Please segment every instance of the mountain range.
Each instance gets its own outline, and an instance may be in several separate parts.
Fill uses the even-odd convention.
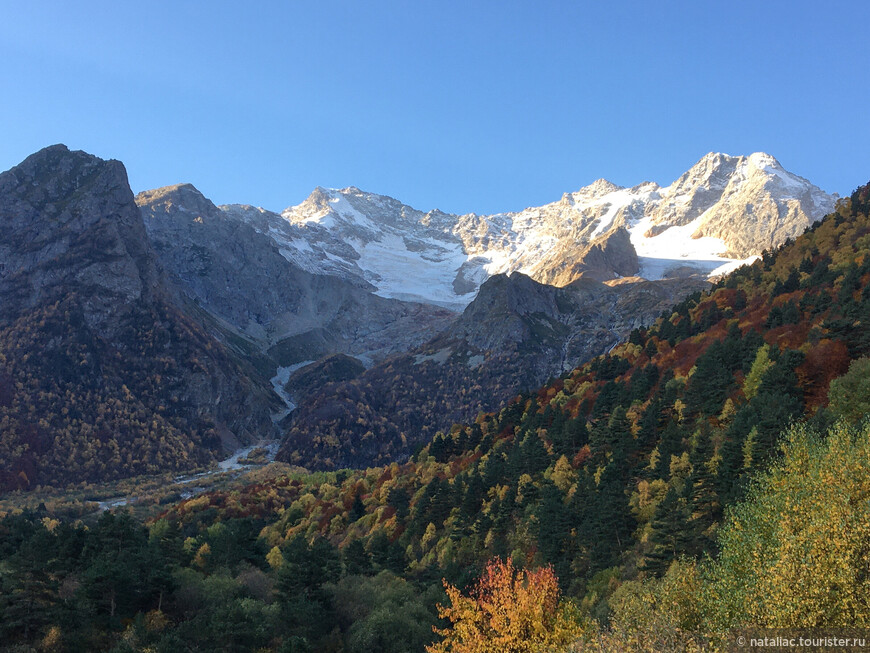
[[[405,456],[440,427],[471,416],[609,349],[681,297],[705,286],[706,280],[797,235],[833,208],[835,199],[760,152],[743,158],[710,153],[667,188],[648,182],[626,189],[601,180],[546,206],[487,216],[421,212],[391,198],[354,189],[317,189],[305,201],[279,214],[247,205],[215,206],[189,183],[132,194],[122,165],[53,145],[0,176],[0,303],[3,307],[0,406],[9,424],[0,451],[5,487],[26,487],[33,482],[65,482],[79,473],[63,467],[71,455],[92,479],[208,463],[225,447],[290,433],[280,457],[314,466],[359,465]],[[336,362],[335,354],[356,359]]]
[[[350,187],[342,190],[316,189],[305,201],[278,214],[236,204],[221,208],[273,238],[287,258],[313,273],[327,273],[372,284],[379,295],[461,308],[471,302],[480,284],[493,274],[521,272],[540,282],[561,286],[590,273],[600,280],[637,275],[650,280],[691,273],[719,274],[797,235],[832,209],[835,199],[806,180],[785,170],[772,156],[762,153],[738,157],[710,152],[667,188],[648,181],[627,189],[601,179],[550,204],[511,213],[451,215],[435,210],[424,213],[391,198]]]
[[[171,601],[162,600],[163,575],[133,586],[146,601],[122,604],[129,619],[162,604],[169,615],[165,629],[127,629],[124,641],[212,650],[232,636],[253,648],[305,643],[314,651],[423,651],[439,651],[472,648],[527,650],[535,632],[551,639],[548,651],[733,651],[734,632],[754,628],[833,628],[870,619],[866,571],[870,515],[870,428],[867,423],[870,360],[870,184],[841,201],[834,212],[789,243],[678,302],[607,353],[434,437],[403,463],[308,474],[291,473],[279,466],[255,471],[238,484],[174,503],[142,530],[141,541],[160,545],[180,584]],[[26,564],[34,543],[50,542],[51,521],[34,512],[11,523],[0,543],[15,551],[21,595],[36,576]],[[339,376],[355,373],[349,361],[336,355],[321,371]],[[531,307],[546,300],[529,277],[520,277]],[[206,582],[221,583],[220,598],[195,602]],[[95,532],[92,546],[116,547],[115,540]],[[508,279],[498,276],[482,285],[481,296]],[[46,558],[57,559],[73,547],[59,545]],[[316,384],[315,368],[298,378]]]

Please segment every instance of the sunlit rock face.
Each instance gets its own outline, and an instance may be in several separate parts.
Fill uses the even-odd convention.
[[[772,156],[762,153],[740,156],[710,153],[666,188],[648,181],[627,189],[601,179],[548,205],[495,215],[450,215],[437,210],[422,212],[391,198],[351,187],[340,190],[317,188],[305,201],[278,214],[243,206],[222,207],[276,240],[283,255],[307,270],[367,282],[382,296],[433,303],[453,308],[467,306],[486,277],[518,271],[546,284],[565,285],[584,275],[602,280],[638,274],[648,280],[673,276],[674,271],[690,269],[703,276],[720,273],[795,236],[832,209],[837,198],[784,169]]]

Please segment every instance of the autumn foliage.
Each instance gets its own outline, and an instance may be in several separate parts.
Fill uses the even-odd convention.
[[[434,630],[444,640],[427,648],[428,653],[521,653],[548,650],[552,647],[570,644],[576,637],[579,626],[569,618],[569,605],[560,606],[560,593],[558,579],[550,566],[534,571],[517,569],[510,559],[503,561],[499,558],[493,558],[467,597],[459,589],[445,582],[445,586],[451,605],[439,607],[439,616],[452,622],[450,627]]]

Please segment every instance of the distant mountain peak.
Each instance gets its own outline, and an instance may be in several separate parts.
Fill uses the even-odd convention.
[[[225,213],[270,237],[284,256],[310,273],[334,275],[375,290],[382,297],[433,303],[459,311],[470,302],[481,283],[494,274],[520,271],[539,282],[564,285],[585,274],[603,280],[620,278],[637,263],[640,277],[659,280],[676,270],[691,271],[701,275],[718,274],[794,236],[833,209],[835,199],[806,180],[785,170],[774,157],[761,151],[743,157],[710,151],[667,187],[647,181],[627,189],[602,178],[547,205],[491,215],[445,213],[436,209],[423,212],[391,197],[348,186],[339,190],[317,186],[304,201],[277,214],[239,205],[221,207]],[[596,256],[592,246],[622,228],[631,236],[618,257]],[[603,270],[590,269],[594,260],[606,265]]]
[[[597,198],[622,189],[624,188],[617,185],[604,178],[599,178],[587,186],[581,189],[578,193]]]
[[[746,158],[758,168],[771,167],[782,169],[780,162],[773,156],[767,153],[759,151],[751,154]]]
[[[221,211],[192,184],[188,183],[183,183],[141,192],[136,196],[136,203],[141,206],[146,204],[155,208],[160,207],[161,211],[150,214],[152,221],[158,215],[169,216],[173,219],[178,219],[182,215],[199,223],[203,223],[217,219],[222,215]],[[178,207],[182,213],[175,212],[172,207]],[[146,220],[146,227],[149,226]]]

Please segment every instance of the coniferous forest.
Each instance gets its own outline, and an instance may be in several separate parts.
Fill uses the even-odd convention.
[[[726,651],[732,629],[747,627],[869,627],[870,618],[870,422],[870,185],[860,188],[803,235],[687,298],[608,353],[509,401],[502,409],[439,433],[407,461],[363,470],[283,473],[172,503],[143,523],[121,510],[83,518],[65,516],[44,505],[7,513],[0,523],[0,639],[10,651],[265,651],[276,652],[439,651]],[[0,414],[6,419],[30,408],[4,401],[3,367],[13,364],[0,355]],[[170,433],[188,428],[169,411],[154,425]],[[210,437],[202,427],[189,437]]]

